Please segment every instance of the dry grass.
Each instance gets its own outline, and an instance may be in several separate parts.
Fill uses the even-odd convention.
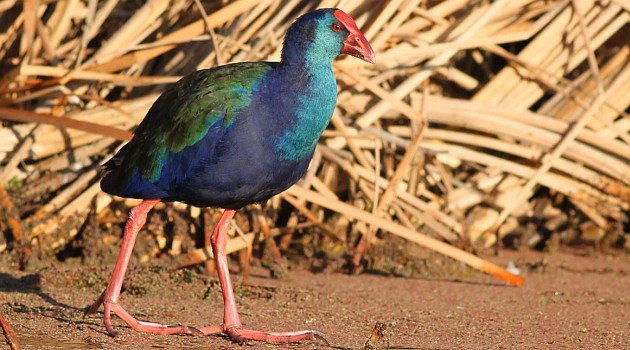
[[[363,234],[355,259],[358,263],[365,247],[374,243],[377,230],[391,232],[488,271],[487,263],[446,243],[463,240],[489,247],[508,235],[516,235],[532,247],[544,238],[539,232],[528,236],[519,223],[532,217],[550,231],[567,222],[579,237],[595,232],[596,241],[623,234],[630,202],[630,120],[626,112],[630,103],[630,78],[628,26],[630,4],[624,0],[574,0],[422,1],[418,0],[366,1],[334,0],[312,1],[243,0],[231,1],[156,0],[147,2],[78,0],[1,0],[0,9],[0,118],[7,120],[0,128],[1,183],[34,182],[52,172],[69,172],[69,179],[53,184],[45,200],[32,200],[28,208],[5,210],[6,217],[19,218],[26,233],[16,232],[15,240],[34,243],[48,235],[44,250],[58,249],[72,239],[90,212],[103,218],[110,214],[112,198],[98,190],[98,164],[107,159],[138,123],[165,85],[192,71],[229,62],[278,59],[283,35],[295,16],[317,7],[340,7],[355,18],[378,54],[374,67],[354,59],[340,59],[335,63],[340,89],[338,107],[306,177],[284,195],[270,202],[270,208],[279,208],[285,201],[296,208],[289,220],[289,229],[273,227],[269,235],[281,234],[284,247],[298,225],[310,223],[326,234],[354,245],[352,238]],[[232,239],[232,251],[246,248],[255,240],[253,233]],[[337,219],[339,213],[355,224],[330,228],[322,219]],[[68,234],[59,231],[70,217],[75,224]],[[193,251],[197,263],[209,257],[201,251]],[[195,218],[198,210],[182,207]]]

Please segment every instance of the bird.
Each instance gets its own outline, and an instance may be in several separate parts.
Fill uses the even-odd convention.
[[[163,334],[224,334],[235,342],[260,341],[278,343],[325,339],[323,334],[314,330],[283,332],[267,332],[244,328],[240,320],[229,274],[226,252],[227,231],[237,210],[254,203],[262,203],[287,189],[299,180],[306,172],[320,136],[329,123],[336,105],[337,85],[333,70],[333,61],[341,54],[354,56],[369,63],[375,64],[375,54],[370,44],[351,16],[337,8],[324,8],[303,14],[291,24],[285,36],[279,62],[247,62],[233,63],[191,73],[169,87],[158,97],[134,132],[134,137],[103,165],[103,176],[99,185],[104,192],[121,197],[141,199],[141,203],[131,209],[125,226],[119,255],[107,288],[86,310],[86,315],[94,313],[103,305],[105,329],[114,337],[117,333],[110,320],[112,311],[135,330]],[[120,305],[120,294],[124,278],[138,233],[145,223],[149,212],[158,202],[183,202],[194,206],[220,208],[224,211],[211,236],[211,244],[224,303],[224,315],[222,323],[199,328],[188,326],[174,326],[137,320]]]

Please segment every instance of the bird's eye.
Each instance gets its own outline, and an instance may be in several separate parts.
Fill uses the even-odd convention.
[[[339,24],[335,23],[333,24],[332,25],[332,29],[334,32],[338,32],[341,31],[341,26]]]

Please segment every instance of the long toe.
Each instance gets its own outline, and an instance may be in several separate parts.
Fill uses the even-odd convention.
[[[114,328],[111,320],[111,316],[112,306],[117,305],[110,302],[104,302],[104,324],[107,331],[110,336],[115,337],[119,334],[118,333]]]
[[[223,329],[223,326],[219,324],[214,324],[216,325],[207,326],[200,329],[200,330],[204,335],[219,334],[225,333]]]
[[[290,343],[308,340],[322,340],[326,345],[330,344],[322,333],[314,330],[307,330],[288,332],[266,332],[233,327],[228,329],[224,332],[234,341],[240,344],[244,344],[247,340],[258,341],[273,343]]]
[[[118,332],[114,328],[111,318],[111,314],[112,312],[118,316],[132,328],[139,331],[160,334],[184,334],[200,336],[208,334],[194,327],[180,325],[174,326],[151,322],[141,321],[132,316],[121,306],[117,303],[106,301],[104,292],[94,303],[86,308],[84,312],[84,317],[91,314],[95,313],[101,305],[104,305],[104,316],[103,321],[108,334],[113,337],[117,336]]]
[[[194,327],[177,325],[179,326],[171,326],[153,322],[139,321],[128,313],[123,307],[118,304],[105,302],[107,312],[111,305],[111,311],[113,312],[122,319],[132,328],[139,331],[160,334],[177,334],[200,335],[205,335],[202,331]],[[113,332],[113,327],[111,327],[111,320],[109,323],[109,327],[107,322],[108,318],[108,313],[106,312],[106,327],[111,335],[110,328]]]

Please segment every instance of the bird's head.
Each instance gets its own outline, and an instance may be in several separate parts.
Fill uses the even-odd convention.
[[[341,54],[349,54],[370,63],[375,63],[375,55],[369,43],[362,32],[358,28],[353,18],[339,9],[329,8],[327,9],[319,9],[305,14],[300,17],[290,26],[285,39],[283,51],[283,60],[295,57],[306,56],[306,60],[323,61],[331,61]]]

